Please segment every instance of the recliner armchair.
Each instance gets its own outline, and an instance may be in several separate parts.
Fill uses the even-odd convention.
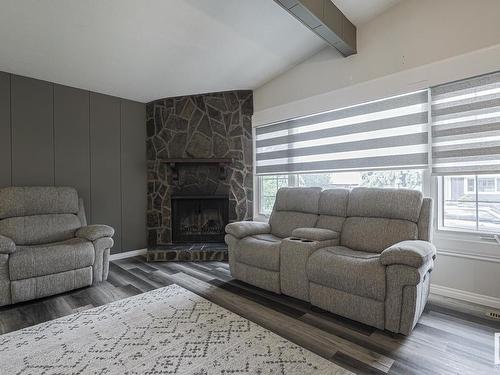
[[[0,189],[0,306],[43,297],[94,284],[107,279],[109,267],[109,256],[113,241],[114,229],[106,225],[87,225],[84,206],[75,189],[68,187],[10,187]]]
[[[233,277],[268,290],[301,299],[329,311],[372,326],[398,333],[409,334],[423,311],[429,293],[430,273],[433,268],[436,249],[431,243],[432,200],[413,190],[397,189],[356,188],[350,191],[346,189],[294,188],[282,188],[278,192],[269,223],[246,222],[232,223],[226,227],[230,269]]]

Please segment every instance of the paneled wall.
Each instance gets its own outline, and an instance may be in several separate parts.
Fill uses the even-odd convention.
[[[111,253],[146,248],[146,198],[147,194],[146,171],[146,149],[145,104],[6,73],[0,72],[0,186],[62,185],[75,187],[84,200],[88,222],[109,224],[115,228],[115,245]]]

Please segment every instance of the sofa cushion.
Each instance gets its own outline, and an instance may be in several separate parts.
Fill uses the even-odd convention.
[[[248,265],[272,271],[279,271],[279,261],[281,240],[274,236],[268,235],[258,235],[244,238],[239,240],[235,249],[236,261]]]
[[[347,213],[347,217],[373,217],[406,220],[411,221],[416,223],[419,218],[423,197],[421,192],[415,190],[403,189],[367,188],[354,188],[350,193],[348,202]]]
[[[395,264],[406,265],[417,268],[433,260],[436,254],[436,248],[432,243],[425,241],[418,240],[414,241],[403,241],[393,245],[386,249],[381,253],[380,260],[383,265],[393,265]]]
[[[76,231],[75,236],[81,238],[91,241],[94,241],[101,238],[109,238],[113,236],[115,232],[113,228],[107,225],[99,224],[95,224],[86,226],[80,228]]]
[[[324,241],[338,239],[339,237],[339,233],[328,229],[316,228],[297,228],[292,231],[292,236],[297,237],[303,239],[315,241]]]
[[[313,188],[280,188],[277,193],[275,203],[273,210],[278,211],[293,211],[297,212],[318,214],[318,203],[322,188],[311,187]]]
[[[409,221],[403,220],[365,217],[348,217],[344,223],[341,235],[341,245],[357,250],[378,253],[380,253],[388,247],[404,240],[413,240],[417,239],[418,233],[417,224]]]
[[[0,254],[9,254],[15,251],[16,247],[14,242],[11,239],[0,234]]]
[[[12,217],[51,214],[77,214],[79,210],[78,194],[74,188],[68,187],[7,187],[0,190],[0,219]]]
[[[319,200],[319,214],[322,215],[345,217],[347,212],[347,206],[349,195],[349,189],[335,188],[337,189],[327,189],[321,192]]]
[[[307,273],[308,277],[311,282],[348,293],[381,301],[385,300],[385,267],[380,263],[378,254],[366,252],[357,251],[341,246],[329,247],[314,252],[309,258],[307,265]]]
[[[282,238],[291,236],[294,229],[301,227],[314,227],[318,217],[318,205],[321,188],[282,188],[278,190],[275,204],[269,222],[271,226],[271,233]]]
[[[94,262],[95,257],[93,243],[82,239],[74,238],[66,241],[43,245],[31,246],[23,246],[17,247],[16,251],[10,255],[9,268],[10,276],[11,280],[18,280],[69,271],[91,266]]]
[[[274,242],[281,242],[282,238],[281,238],[269,233],[265,233],[267,234],[256,234],[250,237],[265,241]]]
[[[270,232],[270,225],[264,222],[250,221],[241,221],[239,222],[235,222],[227,224],[225,228],[226,233],[232,235],[237,238],[243,238],[250,235],[259,234],[265,234]]]
[[[0,234],[12,239],[16,245],[31,245],[49,243],[63,241],[75,237],[75,231],[81,226],[79,218],[74,214],[50,214],[48,215],[42,215],[15,217],[0,220]]]
[[[272,234],[283,238],[292,236],[292,233],[294,229],[302,227],[314,227],[317,221],[318,216],[315,214],[304,213],[289,211],[277,211],[272,213],[269,222],[271,226],[271,232]]]

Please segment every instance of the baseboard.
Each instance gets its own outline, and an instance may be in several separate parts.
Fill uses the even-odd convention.
[[[113,260],[115,260],[127,258],[136,256],[145,255],[147,251],[146,247],[145,249],[141,249],[129,251],[113,254],[111,254],[109,259],[112,261]]]
[[[497,309],[500,310],[500,298],[489,296],[479,294],[467,291],[456,289],[438,285],[431,285],[430,290],[431,293],[438,295],[468,302]]]

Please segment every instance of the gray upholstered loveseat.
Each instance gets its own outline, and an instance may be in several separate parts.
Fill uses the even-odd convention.
[[[322,190],[318,188],[282,188],[278,192],[273,210],[268,223],[258,222],[243,222],[231,223],[226,227],[230,269],[235,278],[268,290],[301,299],[336,314],[382,329],[407,335],[412,331],[426,304],[436,251],[431,241],[432,202],[430,198],[423,198],[420,192],[412,190],[363,188]]]
[[[0,189],[0,306],[43,297],[90,285],[107,279],[110,248],[113,246],[113,228],[105,225],[87,225],[83,203],[75,189],[67,187],[11,187]]]

